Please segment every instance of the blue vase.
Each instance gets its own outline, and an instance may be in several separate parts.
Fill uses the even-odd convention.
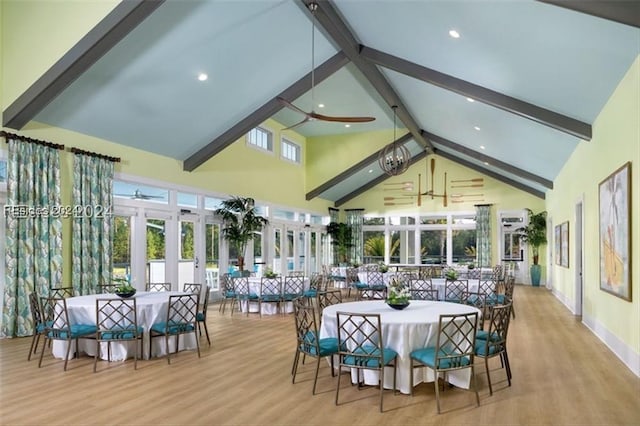
[[[536,286],[537,288],[540,284],[541,274],[541,265],[537,265],[533,264],[535,265],[531,265],[530,270],[531,282],[532,286]]]

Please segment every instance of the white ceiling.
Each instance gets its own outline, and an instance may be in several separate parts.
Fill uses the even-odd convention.
[[[181,160],[188,160],[214,140],[226,144],[223,136],[272,100],[311,70],[311,20],[302,0],[208,1],[166,1],[34,115],[33,119]],[[353,1],[320,2],[313,60],[317,67],[345,48],[327,23],[339,18],[357,43],[410,62],[591,125],[640,50],[639,27],[532,0],[492,1],[486,0],[464,1]],[[399,101],[421,130],[455,144],[447,146],[427,137],[438,152],[541,194],[547,189],[541,182],[552,181],[578,143],[588,143],[573,135],[533,120],[478,101],[470,103],[466,96],[380,65],[374,66],[392,87],[392,96],[379,91],[359,63],[360,56],[315,86],[314,101],[326,105],[321,114],[375,116],[376,121],[344,127],[341,123],[310,122],[295,129],[306,137],[393,128],[392,102]],[[374,162],[316,195],[340,203],[381,174]],[[288,127],[304,117],[286,108],[269,115]],[[293,102],[302,109],[311,110],[311,93],[307,91]],[[425,150],[415,138],[407,144],[416,155]],[[206,83],[196,80],[199,72],[210,74]],[[452,28],[462,35],[457,40],[448,35]],[[478,152],[498,161],[488,161],[473,152]]]

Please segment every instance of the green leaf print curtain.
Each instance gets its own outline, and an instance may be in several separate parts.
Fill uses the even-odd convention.
[[[351,259],[352,263],[356,263],[361,264],[363,256],[363,219],[364,209],[346,209],[346,223],[352,227],[352,243],[350,259]]]
[[[73,205],[77,212],[73,216],[72,241],[72,283],[75,293],[81,295],[97,293],[98,284],[111,282],[112,262],[112,229],[113,177],[114,167],[111,161],[99,157],[82,154],[75,154],[73,169]]]
[[[29,306],[28,295],[34,291],[41,296],[48,296],[50,287],[59,286],[61,282],[62,252],[62,222],[59,214],[55,214],[54,209],[60,206],[60,157],[58,148],[36,143],[25,142],[8,137],[9,152],[7,166],[6,245],[6,280],[4,292],[3,318],[0,333],[3,337],[10,337],[31,335],[34,329]]]
[[[477,256],[477,262],[479,267],[490,267],[492,262],[491,261],[491,205],[476,205],[476,234]]]

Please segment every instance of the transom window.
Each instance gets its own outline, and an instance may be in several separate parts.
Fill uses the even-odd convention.
[[[285,138],[281,138],[281,156],[285,159],[293,162],[299,164],[301,163],[301,149],[299,145]]]
[[[264,128],[260,127],[256,127],[250,131],[247,135],[247,141],[248,145],[271,152],[273,152],[273,134],[268,130]]]

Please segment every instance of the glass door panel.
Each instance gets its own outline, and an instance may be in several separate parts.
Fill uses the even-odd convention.
[[[179,223],[179,231],[178,270],[178,290],[182,290],[185,283],[193,283],[200,282],[198,271],[199,263],[195,248],[195,221],[189,220],[181,219]]]
[[[113,251],[112,255],[113,257],[112,276],[130,278],[131,270],[131,216],[123,216],[115,215],[113,218],[114,237],[113,242]]]
[[[219,282],[219,263],[220,241],[220,224],[207,223],[205,227],[205,244],[206,256],[205,277],[206,285],[210,287],[212,291],[220,291]]]
[[[161,219],[147,219],[146,224],[146,256],[147,254],[146,276],[147,282],[166,282],[166,236],[165,220]]]

